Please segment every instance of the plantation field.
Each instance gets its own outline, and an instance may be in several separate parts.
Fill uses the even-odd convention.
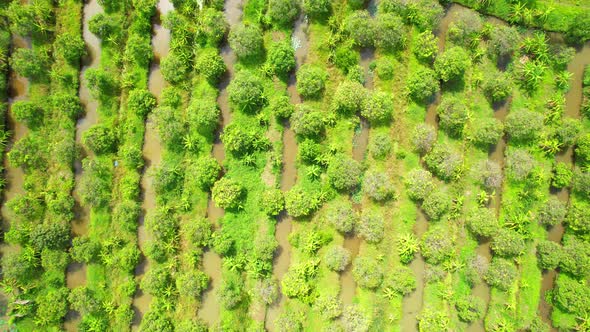
[[[8,0],[0,2],[0,142],[3,148],[1,261],[0,326],[1,331],[423,331],[590,331],[590,1],[481,0]]]

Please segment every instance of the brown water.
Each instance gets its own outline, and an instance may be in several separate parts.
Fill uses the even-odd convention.
[[[160,143],[152,116],[150,116],[146,119],[143,147],[143,156],[145,163],[140,185],[142,198],[141,212],[138,222],[137,237],[139,249],[144,252],[146,243],[149,238],[145,225],[145,216],[156,209],[156,195],[153,186],[153,178],[145,175],[155,166],[160,164],[162,159],[162,147]],[[151,65],[148,80],[148,89],[159,101],[161,93],[166,84],[166,82],[161,73],[159,66],[160,59],[168,54],[170,41],[170,31],[161,25],[162,16],[173,9],[172,3],[168,0],[160,0],[157,5],[157,13],[153,20],[152,47],[154,55],[154,60]],[[153,296],[143,292],[138,286],[137,288],[133,298],[132,307],[134,311],[134,317],[132,323],[132,329],[137,330],[141,322],[142,317],[149,308]],[[150,267],[150,261],[142,254],[140,261],[134,272],[136,279],[138,285],[146,272]]]
[[[577,50],[575,56],[568,65],[567,70],[573,74],[571,81],[571,87],[566,96],[566,108],[565,115],[569,117],[579,119],[580,117],[580,108],[582,100],[582,79],[585,66],[590,64],[590,43],[586,43],[581,49]],[[552,289],[556,275],[556,270],[551,270],[543,273],[539,306],[538,311],[543,320],[552,327],[551,313],[553,307],[545,301],[545,295],[547,291]],[[564,227],[561,223],[549,229],[547,236],[548,240],[561,243],[564,232]],[[573,151],[573,147],[569,146],[567,150],[556,155],[556,162],[564,162],[573,165],[574,161]],[[567,204],[569,200],[569,192],[566,188],[553,193],[561,201]]]
[[[84,108],[85,114],[77,120],[75,139],[77,145],[81,146],[82,135],[85,131],[98,122],[98,116],[97,112],[98,104],[97,100],[91,97],[84,75],[85,71],[89,68],[93,68],[98,66],[100,62],[100,41],[89,29],[89,21],[95,15],[103,11],[97,0],[90,0],[83,6],[83,28],[82,33],[86,46],[87,53],[82,59],[82,67],[80,73],[80,77],[79,98]],[[88,233],[89,215],[89,207],[82,207],[77,185],[80,183],[82,172],[82,164],[81,159],[74,161],[74,171],[76,187],[74,188],[73,195],[75,202],[74,210],[75,214],[75,218],[72,222],[72,232],[74,236],[83,236]],[[86,265],[82,263],[72,263],[68,265],[66,272],[66,281],[67,287],[71,289],[85,285],[87,277],[86,270]],[[78,313],[71,311],[66,316],[64,327],[66,331],[76,331],[80,320],[80,317]]]
[[[296,105],[302,102],[301,98],[297,92],[296,87],[296,77],[295,72],[305,61],[309,48],[309,44],[307,34],[308,22],[301,14],[294,24],[294,29],[291,38],[295,53],[296,66],[295,71],[290,76],[287,89],[289,94],[291,103]],[[277,280],[281,280],[284,275],[288,270],[290,262],[291,253],[291,249],[288,238],[292,228],[292,219],[288,214],[284,213],[279,216],[275,229],[275,236],[279,245],[273,263],[273,277]],[[284,123],[283,140],[283,161],[280,188],[284,192],[290,190],[296,182],[297,176],[296,160],[297,150],[297,144],[295,134],[291,129],[288,121]],[[274,323],[285,303],[286,299],[282,292],[279,292],[279,297],[277,301],[266,309],[265,326],[268,331],[275,331]]]
[[[221,280],[222,260],[217,254],[209,250],[203,255],[203,265],[204,271],[211,279],[210,287],[202,294],[202,304],[198,311],[198,316],[206,322],[211,327],[215,326],[219,321],[220,317],[220,307],[215,291],[219,287]],[[223,145],[220,139],[220,135],[223,131],[223,128],[231,121],[231,114],[229,104],[227,87],[234,76],[235,71],[234,66],[236,62],[236,55],[227,43],[221,49],[221,55],[226,66],[227,70],[218,87],[219,91],[217,102],[221,111],[221,123],[214,142],[212,153],[219,163],[222,164],[225,158],[225,153]],[[235,26],[240,22],[242,14],[242,0],[226,0],[224,8],[224,13],[227,22],[231,28]],[[207,210],[207,217],[216,228],[218,221],[224,214],[223,209],[219,208],[209,199]]]
[[[419,252],[409,266],[414,273],[416,280],[416,289],[407,296],[403,298],[402,306],[403,314],[402,313],[401,327],[402,331],[417,331],[418,322],[417,317],[422,310],[424,289],[424,279],[425,263],[424,259]],[[423,235],[428,229],[428,223],[426,217],[420,208],[418,211],[417,218],[413,229],[414,233],[418,239],[421,239]]]

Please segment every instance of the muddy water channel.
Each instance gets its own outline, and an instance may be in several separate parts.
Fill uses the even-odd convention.
[[[296,21],[291,39],[295,52],[296,67],[294,72],[290,75],[287,87],[291,103],[295,105],[302,102],[301,98],[297,92],[296,87],[296,71],[305,61],[309,46],[307,34],[308,22],[305,16],[301,15]],[[290,262],[291,253],[291,249],[288,238],[292,228],[292,219],[288,214],[284,213],[279,216],[275,229],[275,236],[279,246],[275,254],[273,265],[273,277],[280,281],[288,270]],[[291,128],[289,121],[284,122],[283,141],[283,161],[280,188],[283,192],[290,190],[296,182],[297,176],[296,160],[297,150],[297,144],[295,134]],[[279,297],[277,301],[267,309],[265,321],[265,328],[270,331],[275,331],[274,323],[284,305],[286,300],[282,292],[279,292]]]
[[[416,289],[403,299],[402,309],[403,313],[401,323],[402,331],[416,331],[418,324],[417,316],[421,312],[423,304],[424,283],[425,261],[421,254],[418,253],[415,259],[411,262],[410,266],[416,278]],[[457,12],[464,9],[456,5],[451,5],[447,10],[438,27],[434,33],[438,39],[438,46],[439,54],[443,52],[445,47],[447,31]],[[437,92],[430,103],[427,107],[425,118],[425,122],[438,130],[437,108],[441,100],[441,92]],[[418,208],[416,220],[413,231],[419,240],[427,230],[428,226],[427,219],[422,210]]]
[[[568,71],[573,74],[571,81],[571,87],[566,96],[566,106],[565,117],[580,119],[580,108],[582,100],[582,79],[585,66],[590,64],[590,43],[586,43],[582,48],[578,49],[574,57],[567,67]],[[551,312],[551,305],[545,301],[545,296],[547,291],[552,289],[556,275],[556,270],[550,270],[543,273],[539,306],[539,313],[544,321],[552,327]],[[564,232],[564,228],[563,224],[559,224],[549,229],[547,236],[548,240],[561,243]],[[567,150],[563,151],[556,156],[556,162],[563,162],[569,164],[573,167],[574,159],[572,145]],[[556,196],[564,205],[568,203],[570,194],[569,189],[552,190],[552,194]]]
[[[220,317],[220,307],[217,297],[215,293],[220,285],[221,280],[222,262],[220,256],[208,249],[203,256],[203,264],[204,272],[210,277],[211,281],[209,289],[204,292],[202,296],[202,303],[197,315],[206,322],[211,327],[215,326],[219,321]],[[219,85],[219,94],[217,102],[221,111],[221,120],[218,131],[215,138],[212,153],[216,160],[222,165],[225,158],[225,152],[220,137],[224,127],[230,122],[231,118],[227,87],[234,76],[235,71],[234,67],[237,59],[235,54],[226,42],[221,49],[221,55],[226,66],[227,70]],[[224,15],[230,29],[239,23],[242,15],[242,0],[226,0],[224,7]],[[218,221],[224,215],[224,211],[213,203],[212,199],[209,199],[207,210],[207,216],[214,227],[218,227]]]
[[[145,127],[143,151],[143,156],[145,164],[140,185],[142,198],[141,214],[138,223],[137,237],[140,250],[144,252],[146,243],[148,237],[145,225],[145,220],[146,214],[152,211],[156,208],[156,201],[155,192],[152,183],[154,179],[146,174],[154,167],[160,164],[162,157],[162,149],[151,115],[146,121]],[[161,73],[159,65],[160,60],[168,54],[170,39],[170,31],[162,26],[161,22],[164,14],[174,9],[172,3],[167,0],[160,0],[157,6],[157,12],[153,20],[152,48],[154,53],[154,59],[151,65],[148,80],[148,89],[159,101],[162,90],[166,83]],[[132,327],[134,330],[138,328],[143,316],[148,309],[151,302],[151,296],[137,287],[133,300],[132,306],[134,311],[134,318],[132,322]],[[138,285],[146,272],[149,268],[149,262],[143,254],[140,261],[135,270],[135,274]]]

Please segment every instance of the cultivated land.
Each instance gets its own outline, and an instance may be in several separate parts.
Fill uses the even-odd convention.
[[[589,1],[281,0],[0,0],[0,143],[3,148],[1,269],[0,330],[15,331],[469,331],[590,331],[590,5]]]

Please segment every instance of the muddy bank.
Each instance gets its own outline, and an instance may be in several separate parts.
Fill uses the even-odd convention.
[[[590,43],[586,43],[582,48],[578,49],[573,59],[568,65],[567,70],[573,74],[570,83],[570,89],[565,96],[566,102],[565,117],[580,119],[580,108],[582,101],[582,81],[585,66],[590,64]],[[539,306],[538,311],[543,320],[552,327],[551,313],[552,309],[550,304],[545,301],[546,292],[552,289],[556,276],[556,270],[550,270],[543,273]],[[547,236],[548,240],[561,243],[565,228],[563,224],[558,224],[548,230]],[[573,169],[574,160],[573,148],[571,145],[568,149],[556,155],[556,162],[562,162],[570,164]],[[570,193],[568,189],[562,189],[551,193],[567,205]]]
[[[208,249],[203,256],[203,267],[204,271],[211,279],[209,288],[202,294],[201,301],[201,306],[198,311],[198,316],[206,322],[211,327],[215,326],[219,321],[220,317],[220,307],[217,297],[215,293],[219,286],[221,281],[222,261],[219,255]],[[220,137],[224,127],[230,122],[231,118],[227,87],[234,76],[235,71],[234,67],[237,59],[235,54],[226,42],[221,49],[221,55],[226,66],[227,70],[218,87],[219,91],[217,103],[221,111],[221,116],[219,128],[216,135],[212,151],[212,154],[218,162],[222,165],[225,158],[225,152]],[[226,0],[224,8],[224,15],[230,29],[240,22],[242,14],[242,0]],[[207,211],[207,217],[214,226],[218,228],[218,221],[224,214],[224,210],[216,206],[210,197],[208,204]]]
[[[152,184],[153,178],[147,175],[151,169],[161,163],[162,155],[162,149],[154,123],[152,116],[148,116],[145,126],[143,150],[143,158],[145,163],[140,184],[142,205],[140,216],[138,222],[137,237],[138,245],[142,253],[139,263],[134,272],[138,286],[135,294],[133,298],[132,307],[134,311],[134,317],[132,323],[132,329],[136,330],[140,325],[142,317],[148,309],[152,299],[151,295],[145,293],[139,288],[139,284],[143,276],[150,267],[150,263],[143,254],[147,240],[149,239],[145,225],[145,216],[156,209],[156,195]],[[160,0],[157,5],[157,12],[153,20],[152,43],[152,48],[154,55],[154,59],[151,64],[148,79],[148,89],[156,98],[159,102],[162,90],[166,86],[166,82],[161,73],[159,65],[160,60],[168,54],[170,41],[170,31],[162,26],[161,22],[163,15],[172,10],[174,5],[168,0]]]

